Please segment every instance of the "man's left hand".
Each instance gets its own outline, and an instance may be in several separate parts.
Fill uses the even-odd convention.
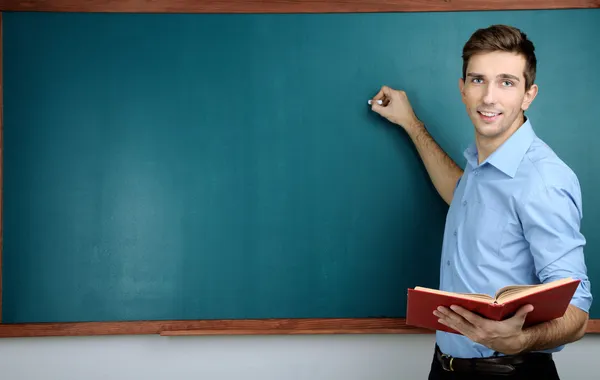
[[[525,348],[526,343],[524,338],[523,327],[527,314],[533,310],[533,305],[526,305],[520,308],[513,317],[502,321],[494,321],[479,316],[459,306],[452,305],[450,309],[440,306],[433,314],[438,317],[440,323],[453,329],[459,332],[473,341],[481,344],[493,350],[507,355],[516,354],[522,352]]]

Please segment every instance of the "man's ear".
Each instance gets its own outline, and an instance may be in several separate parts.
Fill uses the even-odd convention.
[[[521,107],[523,111],[527,110],[535,98],[538,92],[538,86],[534,83],[527,92],[526,90],[523,100],[522,105]]]
[[[459,78],[459,89],[461,96],[462,101],[466,104],[465,98],[464,87],[465,83],[463,78]]]

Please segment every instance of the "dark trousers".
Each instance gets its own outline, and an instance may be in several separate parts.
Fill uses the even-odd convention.
[[[525,362],[515,366],[516,370],[509,374],[495,374],[471,372],[463,372],[449,371],[445,370],[434,352],[434,354],[429,375],[428,380],[476,380],[498,380],[502,379],[507,380],[559,380],[559,376],[556,368],[555,363],[552,359],[548,360],[538,361],[534,360]]]

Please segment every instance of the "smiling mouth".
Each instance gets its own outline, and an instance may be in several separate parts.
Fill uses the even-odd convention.
[[[487,112],[477,111],[482,115],[488,117],[493,117],[501,114],[502,113],[496,112]]]
[[[503,114],[499,112],[489,112],[477,111],[480,116],[484,121],[489,121],[487,122],[493,121]]]

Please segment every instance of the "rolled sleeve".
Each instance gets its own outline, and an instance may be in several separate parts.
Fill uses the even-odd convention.
[[[580,230],[582,215],[581,197],[579,187],[574,186],[545,186],[529,196],[527,200],[521,205],[520,216],[525,237],[529,244],[538,278],[543,283],[566,277],[576,278],[581,281],[570,303],[588,313],[593,299],[584,256],[584,248],[586,241]]]

